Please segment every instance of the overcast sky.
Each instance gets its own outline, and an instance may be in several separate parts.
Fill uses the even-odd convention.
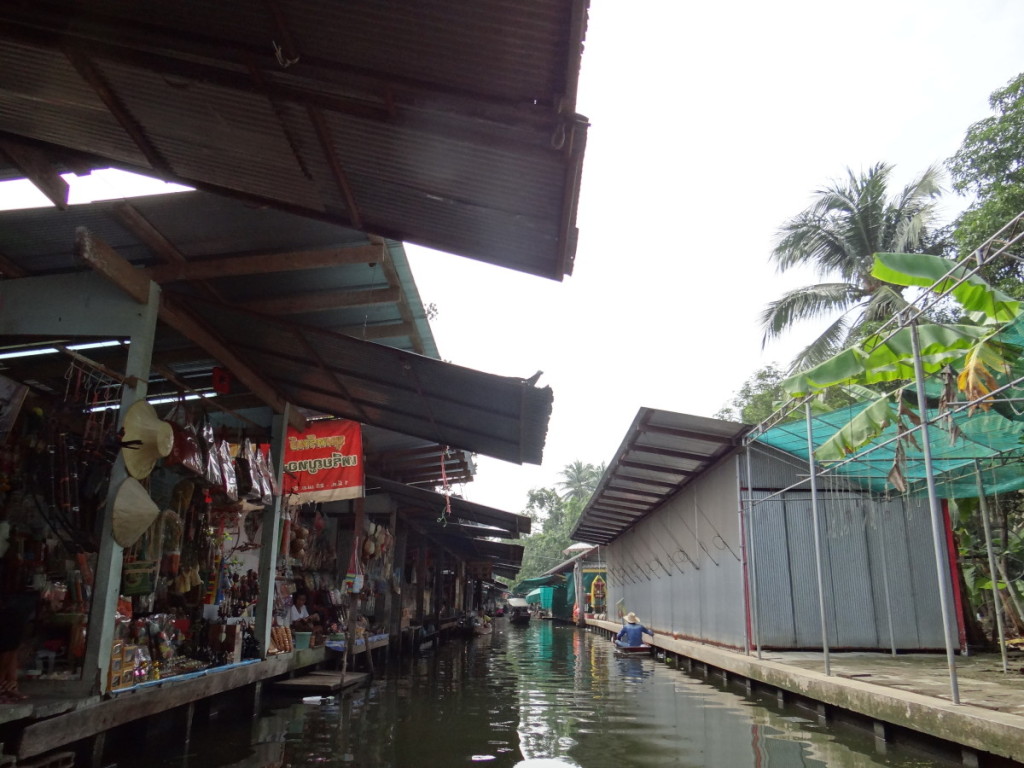
[[[1024,69],[1024,3],[1013,0],[871,0],[855,3],[785,0],[771,2],[693,3],[676,0],[591,0],[577,110],[591,120],[577,222],[580,232],[574,274],[558,283],[407,245],[422,300],[440,310],[432,325],[441,355],[452,363],[502,375],[528,377],[542,369],[540,384],[553,387],[554,402],[542,467],[519,466],[481,457],[476,481],[455,489],[471,500],[510,511],[522,511],[530,488],[556,485],[561,468],[577,459],[594,464],[610,461],[641,406],[711,417],[757,368],[774,361],[784,365],[813,335],[813,329],[762,351],[758,315],[768,301],[813,277],[778,276],[767,261],[778,226],[807,206],[814,191],[851,168],[859,171],[881,161],[894,164],[897,187],[957,151],[968,125],[989,115],[988,95]],[[946,215],[950,219],[964,202],[949,194]]]

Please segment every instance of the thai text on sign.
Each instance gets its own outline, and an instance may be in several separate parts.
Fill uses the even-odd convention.
[[[359,423],[347,420],[333,419],[313,423],[301,432],[292,427],[288,429],[284,455],[284,495],[287,503],[323,502],[363,497],[364,492],[364,464],[362,450],[361,429]]]

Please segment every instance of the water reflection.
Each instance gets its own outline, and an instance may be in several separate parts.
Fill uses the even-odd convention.
[[[723,690],[648,657],[620,657],[603,637],[546,621],[515,628],[500,620],[494,632],[467,642],[455,642],[400,669],[392,667],[387,678],[331,706],[314,706],[282,702],[243,732],[198,733],[188,756],[151,761],[151,765],[234,768],[336,766],[371,768],[436,768],[476,764],[497,768],[589,768],[659,766],[754,768],[901,766],[941,765],[932,759],[894,751],[876,756],[871,735],[860,731],[835,735],[795,710],[779,710],[769,698],[765,707],[732,691]]]

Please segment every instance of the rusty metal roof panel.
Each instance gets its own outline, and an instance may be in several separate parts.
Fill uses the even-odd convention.
[[[306,408],[375,425],[396,431],[517,463],[541,463],[553,398],[550,388],[538,388],[523,379],[498,376],[461,367],[316,328],[293,325],[277,319],[197,301],[191,308],[221,337],[233,340],[232,350],[246,358],[292,402]]]
[[[145,158],[107,109],[99,96],[88,85],[66,57],[54,55],[54,51],[5,39],[0,31],[0,112],[3,131],[102,155],[118,162],[143,163]]]
[[[641,408],[583,512],[571,535],[574,540],[598,544],[607,544],[654,511],[691,481],[737,448],[748,427],[737,423],[646,408]]]
[[[531,532],[532,519],[527,516],[508,512],[465,500],[456,496],[451,496],[391,481],[381,477],[367,476],[366,485],[368,492],[378,489],[400,499],[406,508],[410,507],[428,511],[436,522],[438,515],[438,511],[446,509],[446,503],[450,503],[453,517],[497,528],[503,531],[502,538],[516,538]]]
[[[211,190],[555,279],[571,273],[576,245],[575,217],[588,123],[574,112],[587,0],[483,0],[469,5],[405,0],[383,4],[341,4],[328,0],[252,5],[241,0],[189,1],[156,5],[122,1],[83,5],[65,0],[11,0],[0,8],[0,73],[0,135],[46,143],[55,156],[68,148],[82,152],[81,162],[122,164]],[[43,80],[46,98],[16,84]]]

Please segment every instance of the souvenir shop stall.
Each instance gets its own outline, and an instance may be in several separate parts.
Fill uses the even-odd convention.
[[[6,628],[4,696],[17,698],[25,681],[79,681],[94,684],[83,671],[90,633],[112,637],[105,690],[116,692],[145,682],[261,656],[253,625],[260,595],[259,556],[262,513],[280,493],[265,432],[252,425],[251,436],[217,425],[218,418],[196,402],[180,401],[156,407],[140,398],[118,419],[123,377],[79,361],[69,365],[66,392],[49,395],[2,376],[2,448],[0,452],[0,542],[3,610]],[[120,574],[114,615],[90,618],[94,591],[103,572]],[[111,531],[119,567],[105,569],[101,553],[105,529]],[[123,458],[124,478],[111,490],[112,467]],[[108,621],[113,627],[93,626]]]
[[[394,538],[388,518],[366,513],[364,494],[364,462],[360,424],[342,419],[312,420],[302,433],[289,429],[285,446],[283,524],[276,576],[270,654],[323,645],[332,651],[357,653],[389,636],[386,617]]]

